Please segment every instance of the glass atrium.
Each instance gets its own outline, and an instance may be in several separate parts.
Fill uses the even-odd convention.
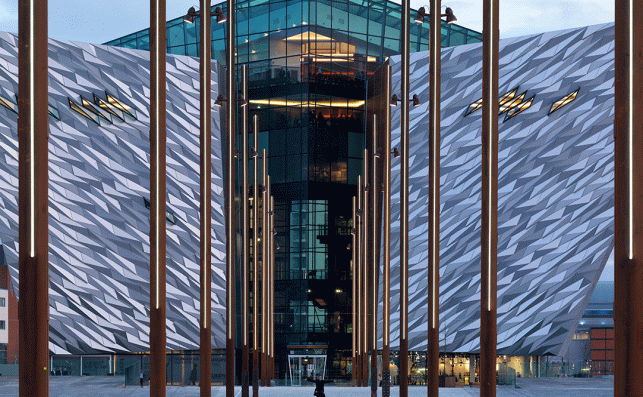
[[[283,379],[289,370],[288,355],[317,354],[327,355],[327,378],[350,378],[351,320],[351,251],[346,249],[351,240],[352,217],[352,198],[356,193],[357,176],[361,174],[363,150],[365,146],[366,79],[390,56],[400,52],[401,5],[385,0],[291,0],[287,1],[247,0],[237,2],[237,64],[248,64],[250,116],[259,115],[259,151],[267,149],[275,208],[276,243],[281,247],[275,258],[275,289],[276,379]],[[199,19],[193,24],[186,23],[179,17],[167,23],[167,53],[198,57]],[[482,34],[457,25],[442,23],[442,47],[481,42]],[[419,24],[410,21],[411,52],[429,50],[429,23]],[[220,63],[225,65],[225,24],[218,24],[212,17],[212,55]],[[122,47],[149,50],[148,29],[105,43]],[[227,14],[226,3],[217,4]]]

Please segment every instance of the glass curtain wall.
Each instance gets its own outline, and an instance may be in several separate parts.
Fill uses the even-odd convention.
[[[238,64],[247,64],[249,72],[249,107],[250,119],[257,114],[259,123],[259,152],[267,148],[269,169],[275,200],[275,240],[280,248],[275,254],[275,318],[277,379],[283,379],[288,369],[288,350],[318,345],[321,354],[327,355],[327,377],[350,378],[351,320],[350,254],[352,198],[356,193],[357,176],[361,174],[365,127],[366,80],[389,56],[399,53],[401,5],[385,0],[329,0],[301,1],[250,0],[237,2],[237,20],[236,55]],[[167,23],[167,52],[198,57],[199,17],[193,25],[184,23],[182,16]],[[481,42],[481,34],[459,26],[442,23],[442,47]],[[212,18],[212,57],[225,66],[225,25]],[[429,50],[429,25],[410,22],[411,52]],[[109,45],[149,50],[148,29],[105,43]],[[227,14],[226,3],[217,4]]]

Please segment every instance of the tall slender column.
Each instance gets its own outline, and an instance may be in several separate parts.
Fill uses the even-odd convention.
[[[498,17],[499,13],[498,0],[484,0],[483,9],[483,41],[482,96],[483,100],[482,131],[482,183],[481,260],[481,298],[480,351],[481,357],[480,362],[481,396],[486,397],[494,397],[496,393],[496,365],[497,319],[496,305],[497,301],[497,217],[498,183],[498,48],[499,38]]]
[[[211,397],[211,354],[212,350],[211,331],[211,205],[211,55],[211,18],[201,18],[200,31],[200,156],[200,217],[201,221],[200,240],[200,299],[201,303],[200,326],[200,397]],[[200,0],[200,7],[202,14],[208,15],[211,7],[210,0]]]
[[[242,186],[241,191],[242,211],[241,215],[242,239],[242,250],[241,285],[242,289],[241,298],[242,351],[242,371],[241,375],[242,393],[242,397],[249,397],[249,251],[249,210],[248,206],[249,202],[249,190],[248,177],[249,171],[248,148],[248,106],[241,107],[241,121],[242,143],[241,156],[242,154]],[[248,91],[247,80],[247,64],[241,65],[241,91],[244,98],[247,98]]]
[[[227,169],[225,196],[226,242],[226,371],[226,397],[234,397],[235,373],[235,283],[235,251],[236,247],[235,234],[235,166],[236,104],[235,100],[237,96],[235,76],[236,60],[235,55],[236,25],[236,0],[227,0],[227,23],[226,27],[227,41],[226,64],[226,94],[228,101],[226,111],[226,130],[227,136],[226,171]]]
[[[369,227],[370,225],[369,218],[371,214],[368,199],[370,187],[369,188],[368,168],[369,158],[368,150],[364,148],[363,157],[363,174],[364,178],[363,201],[363,230],[362,234],[363,242],[362,291],[363,289],[362,304],[362,338],[363,342],[362,351],[362,383],[364,387],[368,386],[368,355],[370,347],[370,340],[368,314],[369,291],[370,287],[369,278],[369,267],[371,245],[369,243],[370,238]]]
[[[385,118],[384,147],[383,156],[384,160],[383,169],[384,187],[382,220],[384,240],[383,243],[383,257],[383,322],[382,326],[383,334],[382,365],[382,397],[390,397],[390,207],[391,185],[391,108],[385,102],[384,107]],[[385,94],[385,98],[391,98],[391,66],[387,63]]]
[[[410,4],[409,0],[402,0],[401,27],[401,140],[400,209],[400,335],[399,368],[400,384],[399,397],[408,397],[408,275],[408,258],[409,238],[408,225],[409,203],[408,193],[409,183],[409,69],[410,59],[409,55],[410,47],[409,42]]]
[[[615,396],[620,397],[639,395],[643,387],[643,372],[639,364],[643,343],[643,249],[643,162],[643,51],[643,27],[640,22],[643,11],[643,0],[616,0],[615,49],[615,209],[615,249],[614,260],[615,292],[614,311],[615,333],[615,379],[614,384]]]
[[[427,360],[427,397],[438,397],[439,367],[439,257],[440,195],[440,108],[441,46],[441,0],[430,0],[430,37],[429,88],[430,92],[429,103],[429,193],[429,232],[428,251],[429,255],[428,282],[428,319]]]
[[[150,395],[162,397],[166,395],[166,233],[166,21],[166,0],[151,0],[150,33],[150,77],[150,148],[151,152],[150,159],[150,223],[150,345]]]
[[[352,227],[351,234],[352,238],[351,245],[351,269],[352,291],[352,297],[351,301],[352,309],[352,369],[351,374],[353,383],[356,384],[357,380],[357,333],[356,329],[357,319],[357,288],[356,257],[357,245],[356,238],[357,216],[356,212],[357,210],[356,197],[353,195],[352,202]]]
[[[363,334],[362,329],[364,325],[363,322],[363,311],[362,307],[363,295],[363,272],[362,268],[363,264],[362,257],[363,246],[362,231],[362,223],[364,218],[362,196],[363,187],[362,184],[362,176],[358,175],[357,192],[357,222],[356,229],[357,251],[357,326],[355,331],[357,334],[357,366],[356,371],[357,375],[357,385],[358,387],[362,386],[363,376],[362,377],[363,354]]]
[[[377,389],[378,385],[377,378],[377,330],[378,282],[378,276],[379,268],[377,265],[377,227],[377,197],[380,191],[377,175],[377,159],[379,155],[378,148],[377,123],[377,116],[373,114],[372,150],[373,156],[371,181],[372,203],[372,226],[371,249],[371,259],[372,263],[371,270],[370,291],[371,305],[371,338],[372,342],[371,349],[371,393],[372,397],[377,397]]]
[[[253,183],[252,222],[253,234],[252,243],[253,273],[253,296],[252,300],[253,312],[252,326],[253,344],[252,384],[253,388],[253,397],[258,397],[259,391],[259,329],[259,257],[258,249],[259,229],[259,204],[258,165],[258,115],[253,115],[253,148],[252,152],[253,160]]]
[[[19,2],[19,87],[18,104],[19,108],[18,127],[19,149],[19,267],[20,299],[18,303],[20,333],[19,338],[19,380],[21,397],[45,397],[49,395],[49,333],[48,213],[48,24],[48,0],[26,0]]]
[[[261,256],[262,260],[262,305],[262,318],[261,333],[262,337],[261,346],[261,386],[267,386],[266,382],[268,371],[267,359],[268,331],[268,244],[269,239],[268,215],[267,172],[267,152],[264,148],[262,151],[262,239],[262,252]]]
[[[268,367],[269,371],[267,379],[269,388],[274,375],[274,301],[273,293],[274,289],[274,236],[273,232],[274,228],[274,199],[272,195],[270,176],[268,176],[268,186],[269,212],[270,216],[268,217],[269,223],[269,229],[268,262],[268,278],[269,282],[268,295],[268,306],[269,310],[268,323]]]

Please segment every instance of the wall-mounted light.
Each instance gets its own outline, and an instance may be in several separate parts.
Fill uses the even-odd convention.
[[[397,147],[393,148],[392,155],[393,153],[394,158],[399,158],[401,155]]]

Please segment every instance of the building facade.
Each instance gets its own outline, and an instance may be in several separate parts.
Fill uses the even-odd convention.
[[[283,1],[247,0],[236,3],[236,62],[248,65],[250,119],[257,114],[259,122],[259,149],[267,149],[269,170],[276,209],[276,242],[281,249],[276,252],[275,275],[276,378],[300,383],[302,375],[301,356],[317,356],[326,361],[327,376],[349,378],[351,370],[351,252],[345,249],[351,240],[351,198],[356,192],[357,177],[361,174],[365,136],[366,80],[390,56],[399,53],[401,5],[385,0],[295,0]],[[198,22],[188,25],[181,17],[167,22],[167,52],[176,54],[198,56]],[[442,47],[481,42],[481,34],[457,25],[442,23]],[[212,57],[225,66],[225,26],[212,21]],[[109,45],[149,50],[148,29],[105,43]],[[411,23],[411,51],[428,50],[429,36],[428,24]],[[227,13],[226,3],[217,4]]]
[[[387,2],[240,2],[237,60],[249,65],[250,115],[260,116],[259,149],[267,149],[276,207],[277,251],[275,273],[276,378],[296,384],[303,375],[301,357],[318,356],[327,378],[350,377],[351,324],[350,263],[351,202],[371,129],[366,121],[377,104],[369,94],[378,85],[373,76],[386,59],[393,68],[394,93],[399,89],[399,5]],[[542,366],[537,356],[564,355],[613,244],[613,25],[602,25],[501,41],[498,322],[498,354],[522,357],[522,376]],[[50,40],[50,287],[52,368],[61,368],[81,355],[93,355],[92,367],[117,372],[149,350],[149,257],[149,139],[149,56],[146,30],[100,46]],[[443,46],[463,44],[443,50],[442,96],[441,351],[446,355],[442,371],[476,374],[471,358],[478,353],[479,285],[480,96],[481,35],[453,25],[443,28]],[[185,352],[198,350],[198,62],[195,58],[198,28],[179,19],[168,22],[168,52],[182,54],[168,56],[168,350]],[[426,344],[427,168],[426,105],[411,110],[411,159],[410,346],[415,369],[418,374]],[[5,158],[0,164],[0,232],[15,293],[19,294],[17,267],[17,37],[0,33],[0,152]],[[225,336],[225,243],[222,190],[222,141],[218,112],[213,113],[213,258],[213,348],[223,348]],[[412,56],[411,91],[426,99],[427,28],[413,23],[412,38],[417,53]],[[399,179],[393,178],[393,314],[398,303],[397,240]],[[213,57],[223,58],[223,26],[213,24]],[[219,63],[213,63],[213,99],[222,91]],[[393,112],[393,147],[399,146],[399,112]],[[400,316],[393,315],[392,349],[396,350]],[[176,363],[177,373],[190,361],[183,356]],[[393,175],[399,173],[399,163],[393,160]]]
[[[568,347],[613,248],[613,190],[614,34],[613,23],[501,40],[499,50],[499,99],[498,318],[498,354],[520,356],[566,356]],[[440,239],[440,351],[467,355],[479,353],[480,289],[481,90],[482,50],[480,43],[445,49],[442,53]],[[410,303],[409,349],[419,351],[426,350],[428,246],[428,103],[410,110],[410,171],[409,264]],[[410,92],[428,99],[428,55],[421,52],[411,55]],[[399,162],[393,161],[393,179],[391,240],[399,241]],[[400,57],[394,56],[389,59],[392,70],[392,93],[400,90]],[[400,146],[399,110],[392,108],[392,147]],[[399,244],[391,247],[393,285],[399,282]],[[399,315],[392,314],[392,350],[398,345]],[[388,98],[377,98],[369,102],[369,113],[388,105]],[[394,287],[392,292],[393,314],[399,300],[399,292]],[[380,81],[369,81],[370,87],[377,87]]]

